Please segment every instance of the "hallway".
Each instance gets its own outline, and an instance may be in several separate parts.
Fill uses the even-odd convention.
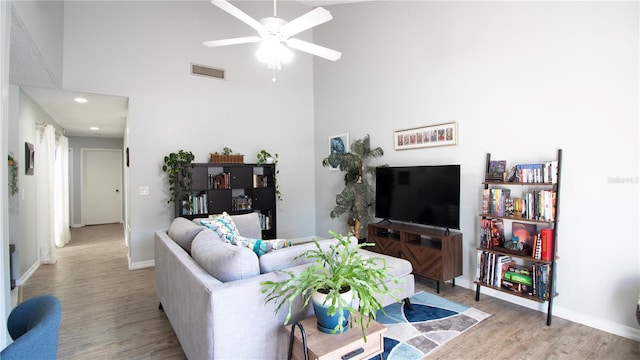
[[[58,262],[54,265],[41,265],[23,287],[23,300],[42,294],[56,295],[62,303],[62,318],[59,341],[58,359],[185,359],[184,355],[175,335],[164,313],[159,310],[155,287],[154,268],[148,268],[130,271],[127,265],[127,250],[123,240],[123,224],[110,224],[71,228],[71,241],[66,247],[57,249]]]

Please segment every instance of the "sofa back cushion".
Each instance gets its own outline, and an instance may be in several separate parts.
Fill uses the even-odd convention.
[[[204,228],[203,226],[197,225],[193,222],[185,218],[177,217],[172,222],[167,232],[170,237],[186,251],[190,254],[191,252],[192,241]]]
[[[250,248],[233,245],[224,241],[214,232],[210,229],[204,229],[195,237],[191,245],[191,254],[194,260],[208,272],[213,277],[223,282],[229,282],[252,277],[260,274],[260,269],[257,255]]]
[[[239,215],[230,215],[240,235],[247,238],[258,239],[262,239],[262,231],[260,223],[259,214],[256,212],[251,212],[251,213]]]
[[[298,244],[291,247],[284,248],[264,254],[259,258],[260,270],[261,273],[266,273],[312,262],[313,260],[305,258],[294,259],[306,251],[316,249],[315,243],[311,242],[310,243]],[[329,246],[337,243],[337,239],[319,239],[318,242],[321,248],[326,251],[329,251]]]

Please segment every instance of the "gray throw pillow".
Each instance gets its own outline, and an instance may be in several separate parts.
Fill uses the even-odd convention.
[[[190,254],[191,252],[191,245],[193,240],[204,228],[204,226],[197,225],[191,221],[185,218],[179,217],[174,219],[168,230],[168,235],[178,244]]]

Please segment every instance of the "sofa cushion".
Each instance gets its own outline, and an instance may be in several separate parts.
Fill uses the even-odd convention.
[[[239,215],[231,215],[231,219],[232,219],[240,235],[249,238],[258,239],[262,239],[262,232],[259,215],[257,212],[251,212],[251,213]]]
[[[200,226],[185,218],[181,217],[176,217],[172,222],[167,232],[170,237],[186,251],[190,254],[192,242],[196,235],[201,232],[204,228],[203,226]]]
[[[305,258],[294,259],[306,251],[315,249],[315,243],[310,243],[296,244],[295,246],[281,249],[267,253],[259,258],[260,270],[261,273],[266,273],[312,262],[312,260]],[[318,242],[323,250],[328,250],[329,246],[337,243],[337,239],[319,239]],[[295,244],[296,240],[294,239],[291,241]]]
[[[234,241],[235,237],[239,235],[238,230],[232,218],[225,212],[217,216],[206,219],[202,219],[201,222],[202,224],[216,232],[221,238],[226,240],[230,242]]]
[[[257,256],[253,251],[246,247],[236,246],[221,240],[217,234],[209,229],[203,229],[194,239],[191,246],[191,252],[193,259],[211,275],[215,278],[223,282],[229,282],[252,277],[260,274],[260,270]]]

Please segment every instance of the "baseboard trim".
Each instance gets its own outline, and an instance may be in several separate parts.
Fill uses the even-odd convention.
[[[129,263],[129,267],[128,265],[129,270],[133,270],[151,267],[155,267],[155,262],[156,261],[152,260],[137,262],[132,262],[130,258],[128,259]]]
[[[640,330],[621,324],[612,322],[594,317],[588,314],[574,311],[574,310],[559,306],[554,302],[553,309],[553,316],[561,318],[600,330],[609,333],[636,341],[640,341]],[[547,309],[547,303],[540,303],[515,296],[511,296],[507,294],[486,287],[482,287],[481,292],[481,297],[485,295],[489,296],[531,309],[546,313]],[[456,279],[456,285],[462,286],[474,291],[476,290],[476,284],[465,279]]]
[[[34,274],[37,269],[39,268],[40,264],[39,262],[35,262],[19,279],[16,280],[16,286],[20,286],[26,283],[30,277]]]

